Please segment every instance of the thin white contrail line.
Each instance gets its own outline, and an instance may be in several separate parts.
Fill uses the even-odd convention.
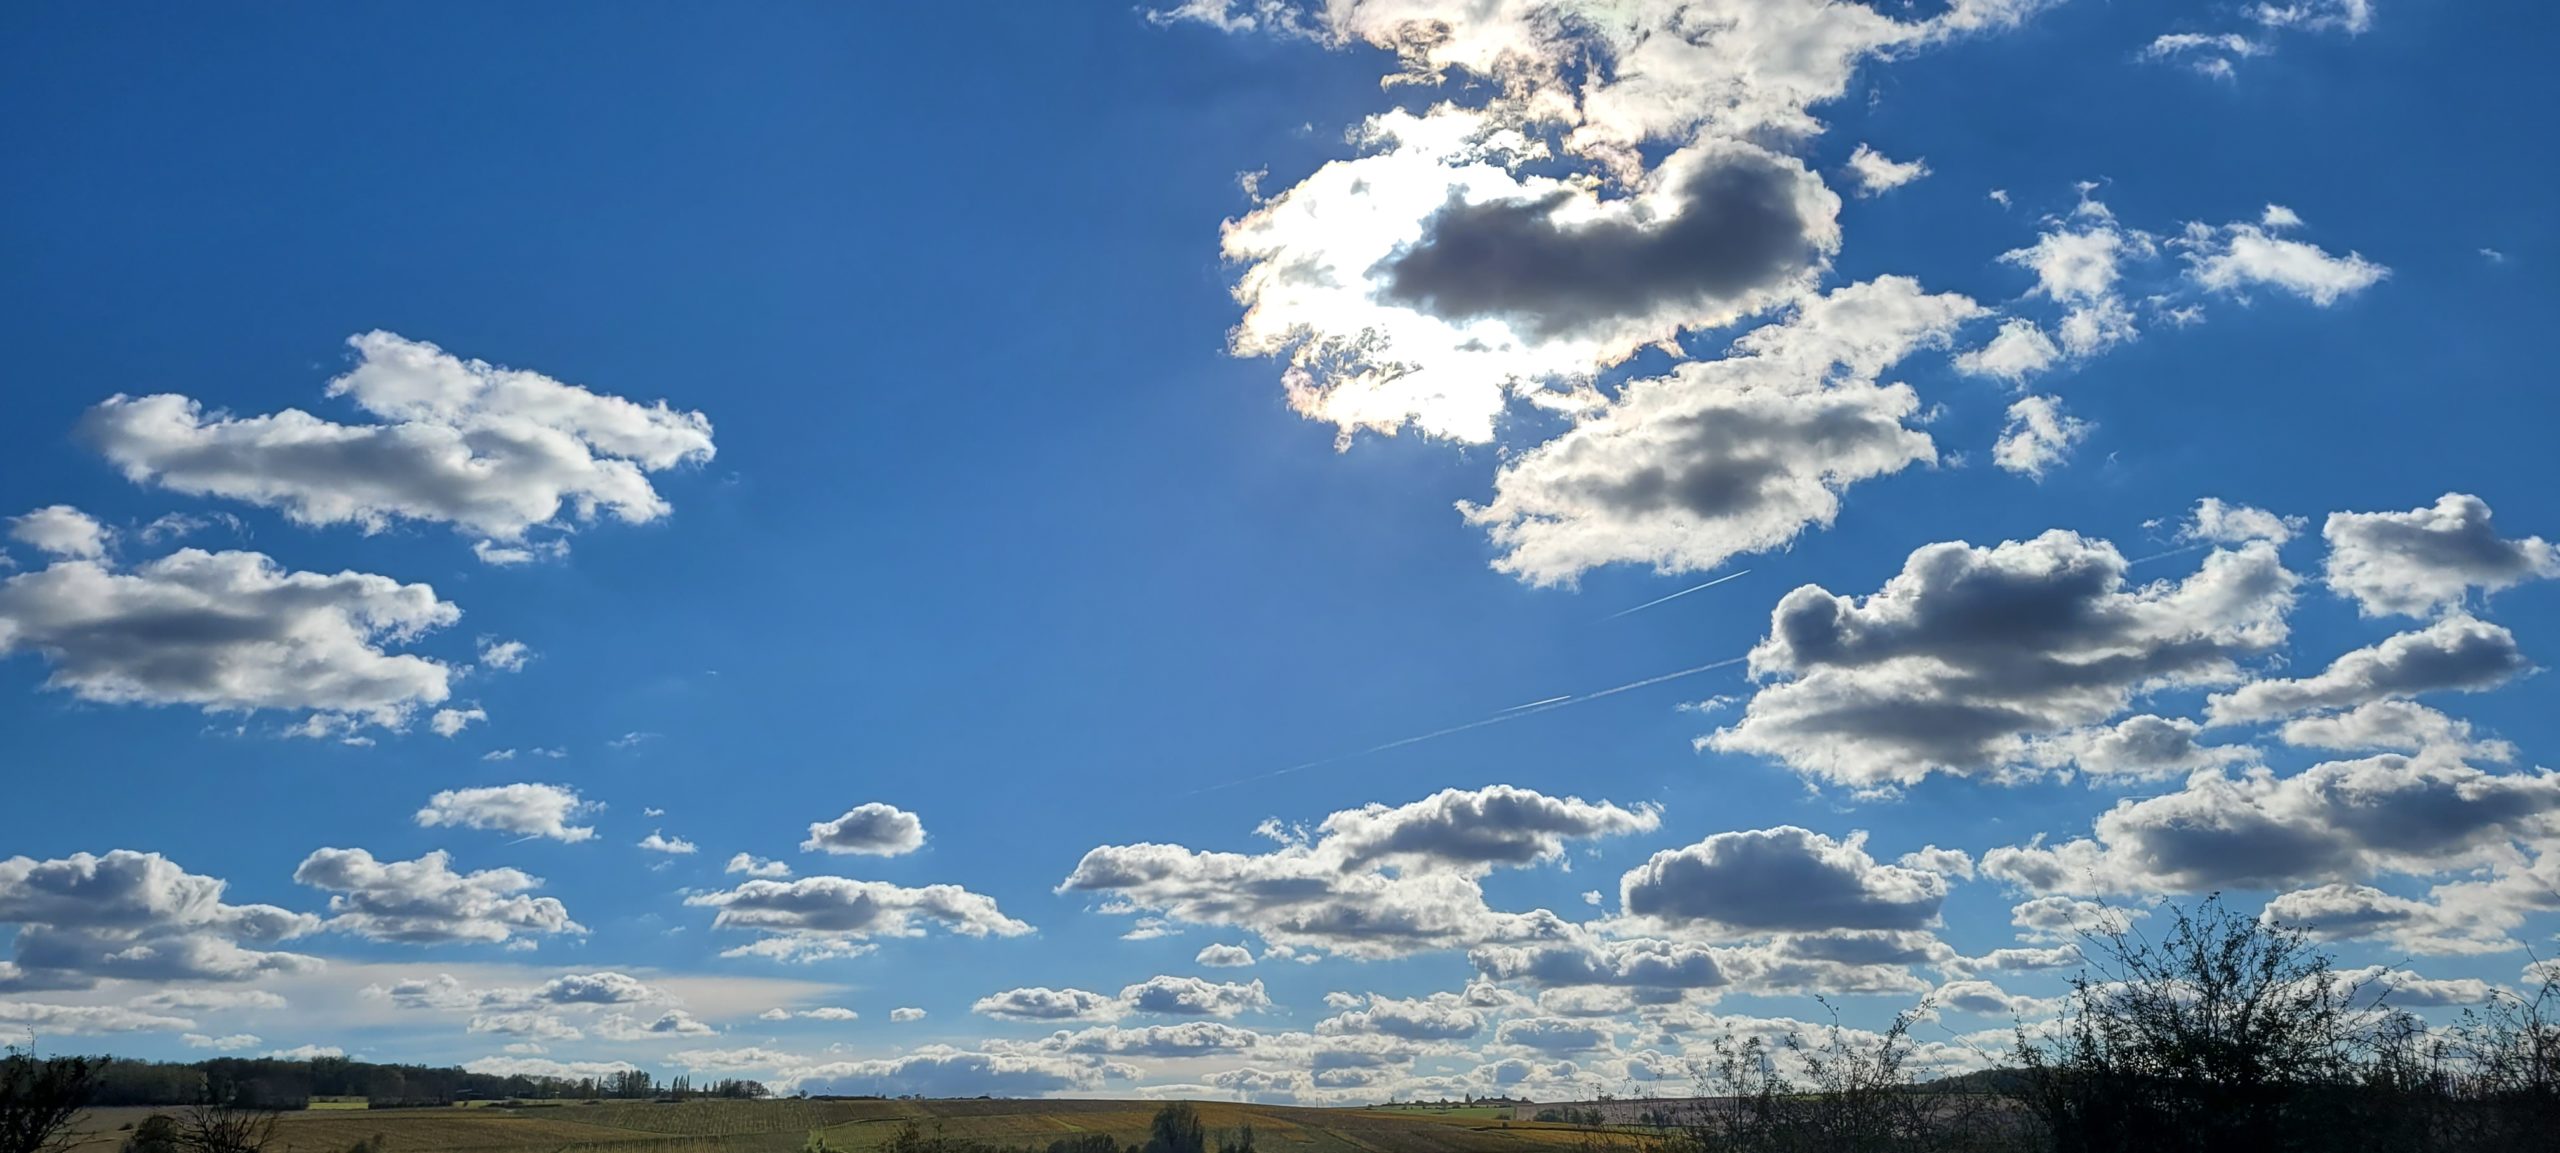
[[[1602,618],[1603,621],[1612,620],[1706,589],[1749,574],[1749,569],[1738,571],[1621,611]]]
[[[1481,719],[1387,742],[1359,750],[1318,759],[1256,775],[1194,789],[1184,795],[1192,795],[1239,786],[1394,749],[1466,731],[1519,719],[1742,663],[1749,657],[1733,657],[1581,695],[1570,695],[1512,709]]]
[[[2181,548],[2135,558],[2126,562],[2128,566],[2136,565],[2169,558],[2186,554],[2212,547],[2212,542],[2204,542]]]

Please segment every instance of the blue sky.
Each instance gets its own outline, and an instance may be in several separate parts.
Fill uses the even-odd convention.
[[[0,321],[17,356],[0,477],[0,709],[12,795],[0,823],[0,1019],[58,1047],[169,1057],[300,1048],[495,1068],[735,1071],[814,1089],[1252,1095],[1310,1101],[1641,1086],[1722,1036],[1781,1030],[1830,994],[1863,1026],[1933,995],[1930,1061],[1954,1068],[2050,1007],[2071,919],[2214,889],[2316,929],[2430,1010],[2513,983],[2553,934],[2560,800],[2541,656],[2560,641],[2560,526],[2536,324],[2555,304],[2543,12],[2394,3],[1727,5],[1751,18],[1684,40],[1668,4],[1109,5],[463,10],[12,10],[0,94],[12,147]]]

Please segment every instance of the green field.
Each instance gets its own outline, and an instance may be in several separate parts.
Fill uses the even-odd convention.
[[[1003,1146],[1038,1148],[1058,1138],[1104,1132],[1125,1144],[1142,1141],[1159,1103],[1139,1101],[1013,1100],[781,1100],[756,1102],[707,1100],[676,1103],[620,1102],[370,1110],[341,1107],[284,1114],[272,1153],[337,1153],[368,1139],[389,1153],[496,1153],[517,1149],[543,1153],[797,1153],[811,1131],[820,1131],[834,1149],[864,1151],[885,1145],[909,1121],[930,1132]],[[1536,1153],[1581,1143],[1589,1131],[1567,1126],[1505,1121],[1491,1108],[1324,1109],[1209,1102],[1197,1106],[1213,1131],[1253,1126],[1261,1149],[1297,1153]],[[129,1127],[157,1110],[148,1107],[92,1110],[81,1122],[82,1139],[68,1153],[115,1153]]]

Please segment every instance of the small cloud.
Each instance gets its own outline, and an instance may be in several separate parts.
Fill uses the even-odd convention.
[[[665,837],[661,831],[654,831],[637,843],[637,847],[650,851],[674,855],[688,855],[698,852],[698,846],[691,842],[680,838]]]

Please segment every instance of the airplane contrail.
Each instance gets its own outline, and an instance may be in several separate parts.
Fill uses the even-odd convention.
[[[1374,754],[1466,731],[1519,719],[1738,664],[1748,660],[1747,656],[1724,659],[1580,695],[1567,695],[1509,709],[1485,718],[1387,742],[1359,750],[1318,759],[1256,775],[1194,789],[1184,795],[1192,795],[1234,787]]]
[[[1749,574],[1750,570],[1744,569],[1612,614],[1602,620],[1613,620]]]
[[[2126,562],[2127,567],[2178,556],[2212,547],[2212,542],[2205,542],[2163,552],[2156,553],[2132,559]]]

